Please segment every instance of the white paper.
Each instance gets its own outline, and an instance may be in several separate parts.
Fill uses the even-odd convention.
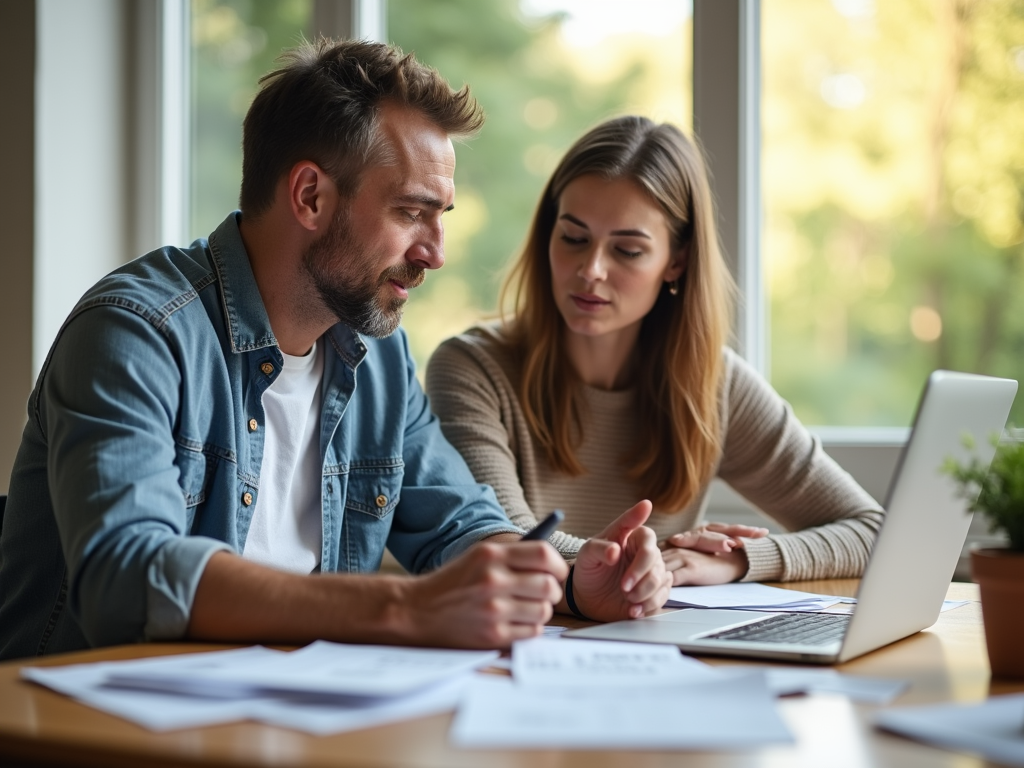
[[[769,689],[777,696],[789,695],[801,693],[838,693],[858,702],[880,705],[889,703],[909,686],[909,681],[898,679],[874,678],[842,674],[830,669],[804,669],[770,668],[765,670]]]
[[[742,666],[738,667],[715,667],[716,672],[725,677],[740,677],[752,675],[764,676],[768,689],[776,696],[821,693],[837,693],[857,702],[880,705],[887,704],[910,686],[909,680],[878,678],[841,674],[833,669],[815,668]]]
[[[38,683],[90,706],[120,717],[152,730],[160,731],[228,722],[246,718],[256,699],[230,699],[182,696],[172,694],[114,688],[106,684],[110,674],[125,670],[153,670],[164,671],[169,667],[175,667],[183,671],[219,668],[235,665],[247,668],[285,653],[261,647],[234,650],[114,662],[104,662],[56,667],[24,668],[21,672],[22,678]]]
[[[555,626],[547,625],[543,627],[542,634],[545,635],[559,635],[563,633],[569,629],[567,627]]]
[[[711,586],[688,586],[672,588],[667,607],[731,608],[745,610],[768,610],[784,608],[788,610],[818,610],[842,602],[846,602],[844,598],[778,588],[756,583],[731,583]]]
[[[645,750],[688,749],[738,750],[774,743],[792,743],[792,737],[775,710],[774,701],[761,676],[748,676],[729,680],[678,686],[582,688],[557,689],[518,685],[508,678],[480,675],[472,679],[456,715],[449,737],[455,745],[472,748],[561,749],[622,749]]]
[[[645,686],[672,685],[697,681],[705,681],[720,676],[710,665],[682,655],[673,645],[542,637],[517,642],[513,645],[512,658],[513,679],[517,684],[571,687],[622,685]]]
[[[486,664],[499,656],[497,651],[473,651],[342,644],[320,641],[267,661],[256,668],[226,668],[184,673],[180,670],[130,671],[118,675],[116,681],[123,685],[149,686],[156,689],[186,692],[191,688],[200,694],[210,687],[251,695],[291,693],[378,697],[405,695],[438,683]]]
[[[358,729],[453,710],[469,677],[467,672],[456,672],[436,685],[429,685],[409,696],[380,697],[325,695],[241,695],[242,686],[219,687],[201,675],[213,672],[234,671],[241,675],[251,674],[292,654],[259,647],[236,650],[67,666],[23,669],[22,676],[93,707],[157,731],[203,726],[250,719],[320,735]],[[134,686],[151,674],[167,687],[170,674],[176,672],[192,683],[180,686],[181,691],[194,690],[192,694],[162,690],[145,690],[109,684],[110,679],[129,681]]]
[[[905,736],[949,749],[976,754],[990,761],[1012,766],[1024,766],[1024,694],[993,697],[976,705],[945,704],[885,710],[876,714],[875,721],[878,726]]]
[[[834,614],[852,614],[857,601],[855,598],[842,598],[840,602],[824,609],[820,612]],[[955,601],[953,600],[944,600],[940,609],[940,614],[966,605],[972,601],[966,600]]]
[[[945,612],[966,605],[971,601],[967,600],[962,600],[958,601],[950,600],[944,600],[943,604],[939,612]]]
[[[264,700],[253,703],[249,710],[248,718],[316,735],[325,735],[372,727],[398,721],[422,717],[454,710],[458,704],[462,694],[473,673],[460,673],[453,679],[406,696],[375,699],[357,698],[347,703],[340,699],[302,700],[304,698]]]

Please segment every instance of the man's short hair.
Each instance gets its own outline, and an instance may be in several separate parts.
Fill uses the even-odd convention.
[[[421,63],[395,46],[363,41],[340,41],[322,38],[283,53],[281,67],[260,79],[261,87],[243,122],[243,174],[239,204],[245,214],[256,217],[271,206],[279,178],[301,160],[313,161],[332,177],[341,195],[350,196],[356,192],[362,170],[371,163],[385,161],[388,149],[378,131],[380,104],[387,102],[416,109],[452,137],[468,136],[478,131],[484,121],[483,111],[466,86],[456,92],[436,70]]]

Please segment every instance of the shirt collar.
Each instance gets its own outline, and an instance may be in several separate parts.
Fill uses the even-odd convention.
[[[211,260],[218,276],[226,322],[233,352],[238,353],[278,346],[239,230],[241,211],[233,211],[209,237]],[[328,331],[338,350],[350,363],[357,364],[365,354],[365,347],[358,333],[339,322]]]
[[[241,211],[233,211],[209,237],[211,260],[217,273],[228,332],[233,352],[238,353],[277,345],[241,236],[239,229]]]

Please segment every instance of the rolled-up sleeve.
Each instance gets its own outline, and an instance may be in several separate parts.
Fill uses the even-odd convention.
[[[523,530],[509,521],[490,486],[477,483],[461,455],[444,437],[437,417],[430,409],[429,402],[416,377],[411,356],[406,349],[407,377],[406,425],[403,449],[405,468],[401,498],[388,541],[388,547],[405,569],[415,573],[436,568],[460,554],[477,541],[502,533],[522,534]]]
[[[185,633],[197,584],[210,555],[231,547],[214,539],[186,536],[186,507],[175,462],[174,427],[178,414],[182,381],[180,364],[170,340],[157,319],[125,301],[109,301],[86,306],[71,318],[61,332],[43,372],[38,417],[47,441],[48,483],[67,568],[69,608],[92,646],[181,637]]]

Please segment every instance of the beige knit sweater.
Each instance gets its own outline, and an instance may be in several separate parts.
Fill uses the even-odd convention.
[[[599,533],[609,522],[648,494],[627,478],[621,458],[643,430],[636,417],[635,392],[584,388],[587,411],[585,431],[577,456],[588,472],[575,478],[553,470],[530,433],[518,399],[520,372],[497,327],[477,327],[440,345],[426,371],[426,389],[448,440],[461,452],[478,481],[492,486],[512,522],[526,530],[553,508],[561,508],[567,514],[562,530],[549,540],[566,558],[574,558],[583,540]],[[806,430],[778,394],[734,352],[726,348],[721,415],[724,444],[716,475],[791,532],[744,541],[750,565],[745,581],[854,577],[861,574],[882,519],[882,507],[824,452],[819,441]],[[690,506],[680,511],[655,509],[648,523],[661,540],[701,524],[707,502],[706,486]]]

